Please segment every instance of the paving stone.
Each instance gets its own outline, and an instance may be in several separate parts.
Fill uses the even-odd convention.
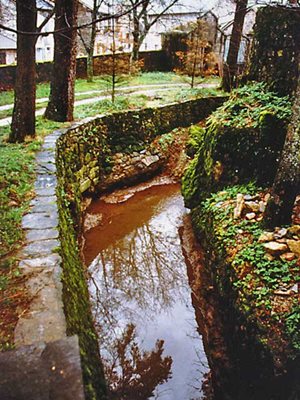
[[[84,400],[84,394],[82,378],[79,346],[77,336],[62,339],[48,344],[44,343],[28,346],[24,346],[15,350],[5,352],[0,355],[0,399],[6,400]]]
[[[58,139],[54,138],[52,141],[48,141],[46,142],[45,140],[45,142],[41,148],[43,150],[55,150],[56,144],[56,140]]]
[[[22,222],[22,228],[25,229],[41,229],[54,228],[58,226],[58,218],[57,213],[54,213],[50,215],[47,213],[31,213],[24,216]]]
[[[54,162],[55,160],[55,155],[54,151],[46,150],[48,151],[42,151],[36,154],[36,160],[39,164],[39,162]]]
[[[39,163],[36,168],[36,172],[39,174],[55,174],[56,170],[56,165],[52,163]]]
[[[55,188],[53,187],[51,188],[36,189],[35,191],[38,196],[51,196],[55,195]]]
[[[39,189],[50,188],[54,187],[55,188],[57,183],[57,179],[55,175],[51,174],[44,174],[40,175],[40,173],[37,177],[34,185],[35,189]]]
[[[50,239],[48,240],[42,240],[33,242],[29,244],[22,248],[21,253],[22,254],[26,257],[34,257],[40,255],[44,255],[51,254],[55,248],[57,248],[60,244],[59,240],[54,239]]]
[[[41,241],[44,240],[53,239],[57,239],[59,234],[57,229],[33,229],[35,230],[30,230],[26,232],[26,238],[27,242]]]
[[[36,205],[31,208],[31,212],[34,213],[43,213],[52,214],[57,212],[57,206],[56,204],[42,203],[37,203]]]
[[[56,195],[51,195],[53,196],[38,196],[31,200],[30,205],[33,206],[39,205],[42,204],[56,204],[56,199],[57,201]]]
[[[46,267],[53,268],[59,266],[61,262],[61,257],[57,254],[53,254],[41,257],[39,257],[28,259],[23,259],[19,264],[19,268],[23,270],[26,272],[33,269],[45,268]]]

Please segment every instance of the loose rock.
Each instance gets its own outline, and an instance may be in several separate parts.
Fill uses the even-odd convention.
[[[291,252],[292,252],[298,257],[300,257],[300,241],[298,240],[287,240],[287,244]]]
[[[283,243],[279,243],[274,241],[273,242],[269,242],[264,244],[263,245],[267,252],[271,254],[272,255],[278,255],[287,251],[288,249],[287,245]]]

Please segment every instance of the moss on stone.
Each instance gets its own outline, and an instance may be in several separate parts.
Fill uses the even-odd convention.
[[[191,214],[194,229],[204,248],[206,256],[206,266],[212,274],[219,292],[231,307],[235,315],[237,325],[244,327],[261,351],[261,356],[270,358],[275,369],[291,369],[298,365],[300,359],[299,320],[298,293],[294,292],[287,296],[282,297],[276,294],[278,290],[284,284],[291,287],[296,284],[300,283],[300,278],[296,260],[288,262],[280,259],[269,259],[263,246],[258,240],[262,232],[261,223],[240,219],[233,219],[233,212],[237,193],[252,195],[258,193],[258,189],[253,184],[245,186],[235,186],[213,195],[200,205],[192,210]]]
[[[233,92],[229,100],[220,107],[208,118],[205,131],[199,131],[198,148],[195,159],[190,165],[182,181],[182,189],[187,207],[193,208],[210,193],[232,183],[244,183],[255,178],[260,185],[267,185],[273,181],[278,162],[278,158],[284,142],[287,123],[290,116],[290,103],[287,98],[281,98],[272,93],[267,91],[264,84],[256,83],[244,87]]]

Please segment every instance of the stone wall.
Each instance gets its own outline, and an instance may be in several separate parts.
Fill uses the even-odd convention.
[[[132,155],[138,154],[138,157],[152,157],[145,152],[145,148],[156,136],[170,131],[179,126],[187,126],[205,118],[225,100],[221,97],[206,98],[154,108],[118,113],[86,120],[65,131],[57,141],[57,153],[56,157],[57,175],[57,190],[61,247],[64,310],[67,318],[67,331],[68,335],[78,334],[83,368],[83,377],[85,385],[85,394],[87,399],[105,399],[106,391],[99,354],[97,338],[94,332],[84,268],[82,263],[77,239],[81,228],[81,217],[84,207],[83,194],[103,190],[103,180],[113,168],[112,159],[120,152]],[[113,184],[121,184],[126,177],[120,176],[119,182]],[[144,160],[146,167],[148,162]]]
[[[258,10],[254,31],[254,35],[250,60],[250,68],[248,78],[251,80],[264,81],[268,83],[270,89],[277,92],[282,95],[290,95],[295,89],[299,72],[300,40],[300,12],[299,8],[270,7],[265,7]]]
[[[169,71],[171,67],[163,51],[140,52],[140,60],[143,61],[143,65],[142,69],[144,72],[159,71]],[[2,66],[0,68],[0,91],[4,90],[13,89],[16,75],[16,65]],[[94,57],[94,75],[108,74],[110,71],[109,65],[112,65],[109,61],[111,57],[110,55],[99,55]],[[37,83],[50,81],[52,72],[52,62],[45,62],[43,63],[37,63]],[[77,78],[86,78],[86,57],[77,58]],[[115,56],[123,61],[129,65],[129,61],[130,53],[122,53]]]

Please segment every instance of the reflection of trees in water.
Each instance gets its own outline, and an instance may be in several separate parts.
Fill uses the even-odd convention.
[[[170,237],[156,229],[152,224],[148,223],[138,228],[121,240],[101,251],[89,268],[91,293],[94,301],[94,308],[97,322],[102,328],[102,333],[105,326],[116,329],[121,320],[131,321],[151,319],[154,313],[158,313],[162,310],[172,306],[173,302],[178,300],[186,289],[182,283],[182,270],[185,266],[180,249],[179,239],[170,232]]]
[[[174,302],[185,298],[184,292],[187,288],[182,282],[182,270],[185,266],[180,246],[175,219],[172,221],[164,220],[164,225],[155,224],[155,220],[133,230],[127,235],[99,253],[89,268],[90,280],[90,292],[92,296],[96,324],[100,339],[101,355],[105,365],[107,380],[111,383],[112,399],[145,400],[152,396],[157,385],[167,381],[171,374],[172,357],[162,357],[163,349],[163,340],[157,340],[153,350],[146,352],[140,350],[135,337],[135,324],[138,331],[145,322],[154,319],[161,311],[173,306]]]
[[[152,396],[155,389],[158,385],[167,381],[171,376],[172,357],[162,357],[164,341],[158,339],[154,349],[150,351],[141,351],[136,341],[135,334],[135,325],[129,324],[121,336],[115,340],[110,350],[103,359],[106,377],[109,384],[110,399],[114,400],[145,400]]]

